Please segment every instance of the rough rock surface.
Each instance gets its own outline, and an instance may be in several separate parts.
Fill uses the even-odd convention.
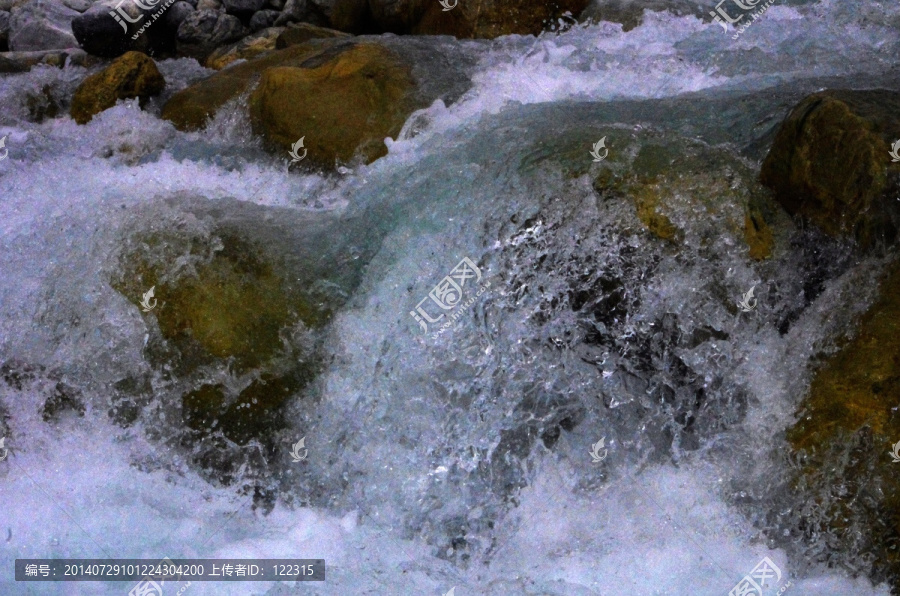
[[[790,214],[802,216],[831,236],[852,236],[865,247],[883,241],[895,242],[900,224],[900,202],[895,200],[900,174],[900,163],[891,161],[891,144],[900,137],[900,93],[884,90],[847,91],[830,90],[811,95],[798,104],[785,119],[762,166],[760,181],[774,191],[776,197]]]
[[[255,58],[266,52],[276,49],[276,40],[286,28],[280,27],[272,27],[250,35],[233,44],[219,48],[212,53],[207,59],[205,67],[220,70],[239,59],[248,60]]]
[[[177,48],[181,55],[195,58],[202,62],[217,48],[240,39],[246,35],[248,31],[236,16],[208,9],[199,9],[187,17],[179,26],[177,36]]]
[[[117,100],[138,97],[142,103],[148,98],[161,92],[165,86],[165,81],[152,59],[139,52],[128,52],[111,63],[107,68],[85,79],[76,90],[72,100],[71,115],[80,125],[90,121],[97,113],[114,106]]]
[[[48,0],[32,0],[27,3],[14,6],[11,11],[9,25],[9,47],[11,51],[34,51],[58,49],[77,48],[79,44],[72,32],[72,20],[81,14],[58,1]]]

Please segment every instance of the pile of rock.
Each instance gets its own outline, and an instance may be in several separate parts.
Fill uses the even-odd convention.
[[[60,50],[80,47],[88,53],[99,57],[116,57],[128,51],[140,51],[156,57],[189,56],[203,62],[217,49],[274,27],[283,27],[293,23],[305,23],[356,35],[384,33],[438,35],[447,34],[462,38],[490,38],[510,34],[536,34],[566,15],[579,16],[590,0],[523,0],[513,4],[490,0],[470,0],[455,3],[450,11],[436,0],[0,0],[0,51],[14,52]]]

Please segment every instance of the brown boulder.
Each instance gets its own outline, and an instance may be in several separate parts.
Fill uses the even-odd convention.
[[[367,164],[388,152],[383,141],[386,136],[396,136],[409,114],[422,105],[414,105],[413,94],[415,84],[408,65],[398,56],[386,48],[376,44],[360,43],[313,68],[281,67],[267,69],[250,98],[250,110],[254,129],[272,143],[287,151],[300,137],[305,137],[310,161],[324,167],[334,167],[335,161],[348,162],[358,154]]]
[[[85,124],[91,120],[94,115],[114,106],[117,100],[138,97],[142,106],[149,97],[161,93],[165,86],[165,81],[152,59],[139,52],[128,52],[115,60],[105,69],[86,78],[74,92],[70,113],[74,120],[80,124]]]
[[[315,40],[304,44],[275,52],[223,70],[204,80],[173,95],[163,108],[161,117],[171,121],[179,130],[196,130],[202,128],[226,102],[243,94],[269,67],[289,65],[301,65],[307,60],[320,55],[327,51],[334,40]]]
[[[449,104],[469,88],[470,81],[467,71],[474,63],[465,52],[452,56],[434,51],[433,44],[421,38],[373,37],[348,38],[334,37],[312,39],[226,69],[174,95],[163,109],[162,116],[184,131],[202,127],[228,100],[237,99],[255,87],[249,97],[248,108],[255,132],[263,137],[270,147],[285,156],[293,144],[304,137],[309,159],[305,162],[332,169],[337,161],[347,162],[359,157],[368,163],[386,153],[384,137],[396,137],[412,112],[430,105],[438,98]]]
[[[900,163],[891,162],[891,144],[900,137],[900,93],[883,90],[853,91],[832,90],[817,93],[804,99],[787,117],[777,134],[771,150],[763,163],[760,178],[761,182],[773,190],[776,197],[790,214],[802,216],[833,237],[850,235],[866,247],[881,239],[895,241],[900,220],[900,204],[894,199],[900,168]]]

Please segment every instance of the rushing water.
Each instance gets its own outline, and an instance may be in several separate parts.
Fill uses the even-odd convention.
[[[830,350],[874,296],[868,280],[884,264],[851,258],[845,246],[791,230],[771,261],[749,262],[738,227],[746,205],[757,200],[753,177],[783,114],[803,95],[824,86],[897,87],[900,9],[888,2],[773,5],[737,40],[697,18],[651,13],[631,32],[607,22],[534,38],[515,37],[457,46],[477,62],[472,90],[450,107],[438,102],[414,115],[382,160],[329,176],[289,172],[284,158],[263,152],[237,110],[225,110],[204,133],[180,133],[157,117],[159,106],[125,102],[80,127],[62,113],[85,70],[41,68],[0,79],[1,121],[10,157],[0,162],[0,361],[34,369],[19,382],[0,383],[0,413],[11,456],[0,465],[0,593],[123,594],[131,587],[115,583],[17,584],[11,580],[14,558],[323,557],[330,567],[325,584],[192,583],[189,594],[443,594],[455,586],[455,594],[725,594],[766,555],[781,568],[793,594],[888,594],[887,588],[817,564],[789,536],[773,537],[769,513],[793,506],[776,487],[786,472],[784,433],[809,382],[808,360]],[[317,376],[288,406],[276,454],[251,441],[225,452],[239,464],[226,483],[177,440],[182,429],[170,405],[180,390],[146,360],[150,330],[137,308],[110,285],[122,269],[122,240],[135,230],[166,227],[213,242],[212,220],[228,220],[246,230],[290,271],[316,278],[316,297],[335,313],[326,327],[296,340],[317,353]],[[671,222],[684,233],[677,248],[644,232],[633,205],[593,184],[602,169],[654,168],[656,154],[685,169],[660,171]],[[479,268],[451,325],[441,335],[426,334],[409,313],[465,257]],[[148,378],[152,394],[132,426],[122,427],[107,415],[115,384],[126,378]],[[41,409],[58,381],[77,389],[82,406],[46,420]],[[170,95],[205,74],[192,60],[161,62]],[[741,314],[734,305],[751,285],[758,288],[759,310]],[[593,165],[588,149],[603,136],[611,154],[606,165]],[[286,452],[302,436],[310,455],[300,466]],[[602,462],[591,461],[592,446],[603,437]]]

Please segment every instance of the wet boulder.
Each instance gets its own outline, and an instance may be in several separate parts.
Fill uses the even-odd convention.
[[[165,81],[152,59],[139,52],[128,52],[111,63],[107,68],[85,79],[76,90],[72,100],[71,115],[79,124],[86,124],[98,113],[114,106],[119,99],[140,98],[142,104],[151,96],[161,93],[165,86]]]
[[[256,58],[223,70],[173,95],[162,109],[162,117],[172,122],[179,130],[196,130],[204,127],[207,123],[225,103],[243,93],[258,80],[261,73],[271,66],[290,64],[301,64],[307,59],[321,53],[325,48],[310,45],[303,47],[297,47],[283,53],[277,52]]]
[[[31,0],[30,2],[20,3],[12,7],[9,20],[9,39],[8,43],[10,51],[33,51],[78,48],[78,43],[72,31],[72,21],[81,14],[58,1],[50,0]]]
[[[333,169],[336,161],[347,162],[357,158],[368,163],[387,153],[383,138],[397,135],[406,119],[414,110],[426,107],[439,98],[448,103],[460,96],[469,86],[468,70],[473,63],[463,53],[449,58],[445,52],[436,52],[428,40],[405,38],[333,38],[310,40],[229,68],[174,95],[164,107],[162,116],[184,130],[200,128],[226,102],[249,90],[258,82],[250,96],[248,108],[255,132],[263,137],[271,149],[283,152],[304,136],[310,164]]]
[[[387,153],[383,140],[386,136],[396,136],[408,116],[417,108],[414,98],[415,83],[409,66],[402,58],[381,45],[361,43],[355,44],[320,64],[303,67],[288,66],[271,68],[264,72],[250,99],[250,111],[255,130],[271,143],[286,151],[301,137],[305,137],[310,161],[326,167],[333,167],[336,161],[349,162],[358,155],[366,164]]]
[[[302,258],[295,262],[282,252],[286,245],[303,252],[303,235],[311,232],[304,219],[283,211],[280,221],[270,221],[272,210],[225,200],[214,201],[173,199],[171,203],[150,205],[127,227],[110,276],[110,285],[132,303],[146,323],[148,336],[143,355],[149,366],[163,379],[166,390],[151,392],[141,379],[121,381],[114,404],[116,421],[129,426],[145,407],[152,392],[164,396],[159,406],[181,418],[186,440],[217,461],[222,458],[234,462],[218,439],[241,444],[255,438],[271,437],[285,423],[279,409],[290,396],[299,393],[315,375],[317,361],[314,334],[327,322],[332,308],[341,303],[315,289],[318,276]]]
[[[100,0],[72,21],[71,29],[80,46],[90,54],[103,57],[116,57],[128,51],[140,51],[153,55],[168,55],[174,51],[175,20],[184,14],[186,2],[178,2],[171,6],[163,7],[164,0],[144,0],[143,4],[149,8],[143,9],[134,2],[120,2],[116,0]],[[160,18],[153,20],[153,15],[160,11],[164,10]]]
[[[814,94],[801,101],[785,119],[762,166],[759,180],[773,191],[778,200],[790,214],[803,217],[832,237],[852,237],[864,247],[883,241],[895,242],[900,224],[900,202],[895,200],[900,186],[900,158],[891,157],[900,150],[900,110],[900,93],[884,90],[851,91],[847,90],[830,90]]]

